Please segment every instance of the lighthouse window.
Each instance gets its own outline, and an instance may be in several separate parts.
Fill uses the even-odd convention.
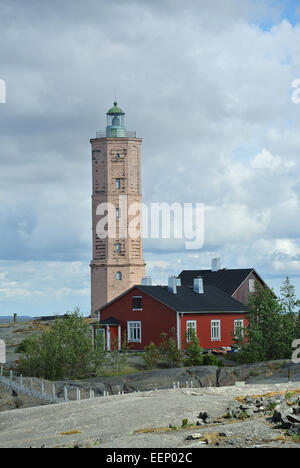
[[[115,126],[119,126],[120,122],[119,123],[119,118],[118,116],[114,116],[112,121],[112,125]]]

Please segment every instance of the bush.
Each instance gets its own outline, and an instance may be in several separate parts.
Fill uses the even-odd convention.
[[[151,341],[149,345],[144,347],[144,351],[143,358],[148,368],[152,370],[157,364],[160,358],[160,354],[159,349],[158,349],[153,341]]]
[[[212,354],[208,354],[203,356],[203,365],[208,366],[213,366],[224,367],[224,362],[216,357],[216,356]]]
[[[32,338],[26,338],[17,346],[15,352],[20,354],[24,354],[28,352],[30,350],[32,343]]]
[[[181,364],[183,359],[183,355],[182,351],[178,348],[176,332],[174,326],[171,331],[171,336],[168,337],[167,333],[161,333],[161,342],[158,348],[161,358],[165,363],[169,367],[177,367]]]
[[[109,362],[112,368],[115,373],[122,371],[120,370],[126,368],[128,361],[128,354],[130,350],[130,346],[127,341],[127,337],[126,332],[124,332],[122,337],[121,344],[121,350],[119,350],[119,341],[117,337],[116,337],[112,340],[112,344],[111,349]]]
[[[19,365],[20,372],[24,375],[39,377],[51,380],[75,379],[84,377],[90,373],[93,368],[94,360],[94,352],[92,348],[91,331],[90,327],[80,315],[79,309],[75,309],[73,313],[66,315],[64,319],[57,318],[49,331],[44,331],[40,337],[28,339],[26,343],[24,354],[20,360]]]
[[[184,364],[187,366],[199,366],[203,364],[203,350],[200,345],[200,343],[196,334],[194,330],[190,330],[189,332],[189,336],[186,336],[186,348],[185,353]]]
[[[292,351],[292,342],[296,334],[297,322],[295,315],[292,311],[293,304],[297,302],[296,299],[291,298],[290,283],[286,281],[281,289],[282,295],[288,299],[278,300],[274,292],[268,288],[264,288],[257,284],[256,287],[256,293],[251,295],[249,299],[249,327],[235,340],[241,349],[237,354],[237,359],[239,363],[247,363],[283,359],[287,359],[291,357]]]

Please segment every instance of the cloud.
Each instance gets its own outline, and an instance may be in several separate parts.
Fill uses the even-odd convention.
[[[154,2],[132,0],[109,2],[102,0],[51,2],[3,0],[1,4],[1,78],[7,83],[7,104],[0,106],[1,133],[0,180],[0,257],[5,264],[6,280],[16,282],[14,296],[12,287],[2,287],[5,307],[30,309],[30,304],[48,310],[69,307],[78,300],[88,311],[89,263],[91,252],[91,161],[89,139],[105,126],[105,113],[113,100],[115,87],[120,105],[125,109],[127,126],[143,137],[142,156],[144,202],[206,203],[205,246],[197,252],[185,252],[183,242],[145,241],[146,262],[163,262],[150,270],[159,282],[169,274],[177,273],[177,269],[210,264],[211,255],[221,254],[225,266],[258,266],[262,275],[288,271],[297,274],[297,259],[284,242],[297,244],[300,238],[299,211],[299,187],[300,107],[291,101],[292,81],[300,77],[300,25],[285,15],[284,3],[252,0],[216,0],[209,2],[191,1],[184,5],[178,0]],[[52,262],[57,282],[47,289],[42,288],[44,273]],[[84,266],[83,284],[77,284],[78,276],[73,273],[74,262]],[[27,285],[19,278],[15,264],[23,273]],[[26,271],[30,263],[33,272]]]
[[[296,166],[295,161],[284,161],[281,157],[277,155],[272,155],[268,150],[264,149],[260,153],[255,156],[251,162],[251,167],[255,169],[260,169],[266,171],[281,171],[285,169],[291,169]]]

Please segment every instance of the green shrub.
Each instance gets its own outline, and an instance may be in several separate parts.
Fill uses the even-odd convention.
[[[144,351],[143,358],[146,364],[149,369],[153,369],[157,364],[159,360],[160,356],[160,354],[159,349],[158,349],[153,341],[151,341],[149,345],[144,347]]]
[[[158,348],[159,349],[160,357],[163,361],[168,367],[177,367],[181,364],[183,359],[183,355],[182,351],[178,348],[176,332],[174,326],[171,331],[171,335],[169,336],[164,332],[161,333],[161,341]]]
[[[298,302],[294,293],[294,287],[287,279],[283,284],[281,288],[282,299],[278,299],[273,291],[256,283],[256,292],[249,297],[248,313],[249,325],[235,340],[241,350],[237,354],[237,359],[240,364],[264,361],[283,359],[289,359],[292,352],[292,343],[298,333],[296,316],[292,310],[297,306]]]
[[[94,354],[91,337],[91,328],[84,320],[78,308],[73,313],[67,314],[63,319],[57,318],[50,330],[42,332],[41,336],[27,340],[25,347],[25,351],[19,362],[19,371],[24,375],[39,377],[51,380],[76,379],[87,376],[94,368]]]
[[[200,345],[200,343],[196,334],[194,330],[190,330],[189,335],[190,336],[186,336],[186,345],[184,363],[187,366],[199,366],[203,364],[203,350]]]
[[[32,343],[33,338],[29,337],[29,338],[24,339],[16,348],[15,352],[20,354],[24,354],[28,352],[30,350]]]
[[[203,365],[208,366],[213,366],[224,367],[224,362],[216,357],[216,356],[212,354],[208,354],[203,356]]]

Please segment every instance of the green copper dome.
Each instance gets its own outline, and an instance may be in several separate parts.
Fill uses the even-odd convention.
[[[114,107],[111,108],[107,113],[107,115],[116,114],[118,114],[125,115],[124,111],[120,108],[117,106],[117,102],[114,102]]]

